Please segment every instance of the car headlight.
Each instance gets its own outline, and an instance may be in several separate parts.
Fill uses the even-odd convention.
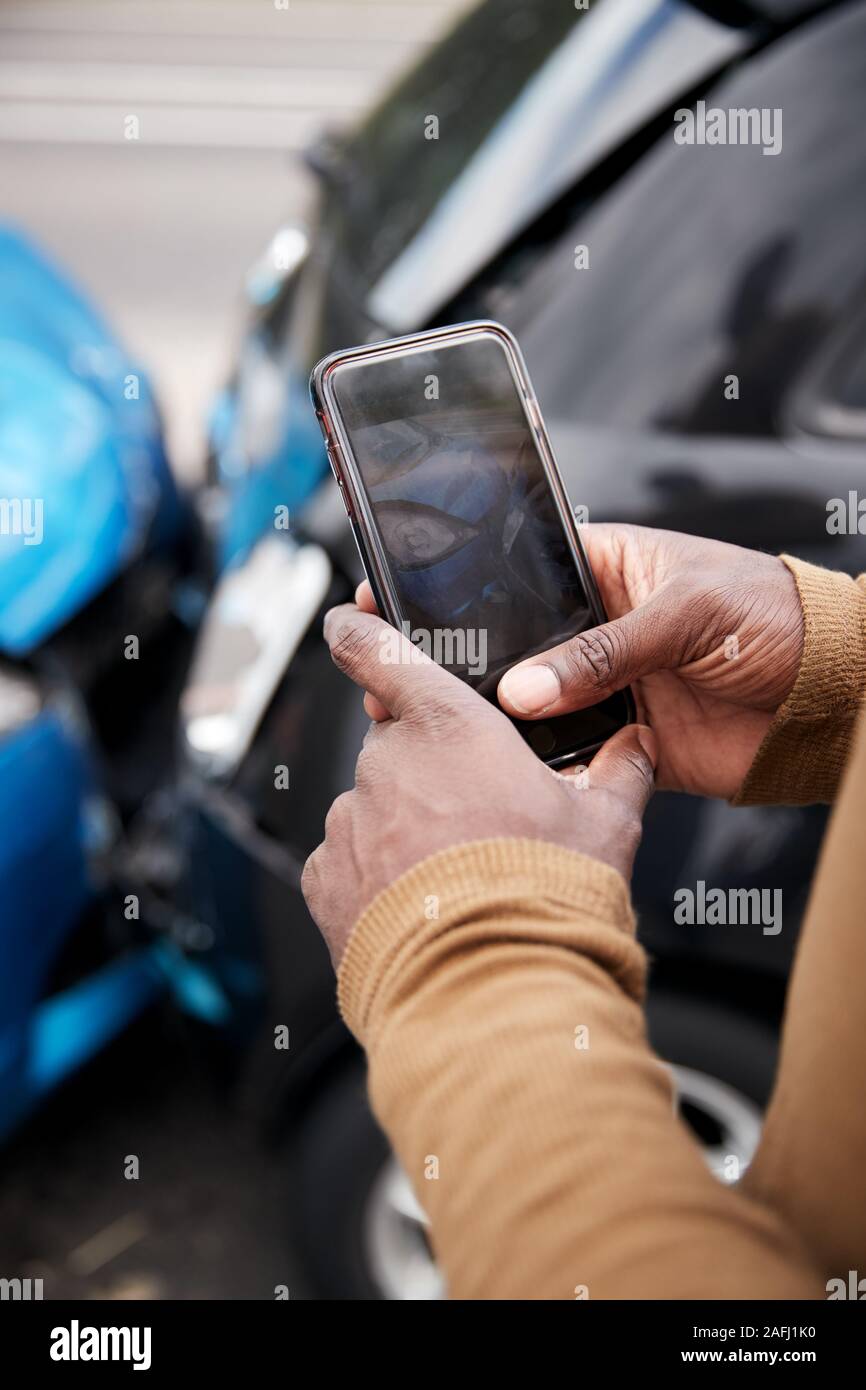
[[[201,627],[188,679],[180,701],[181,722],[187,754],[194,765],[208,778],[224,778],[234,773],[252,743],[261,720],[296,651],[325,600],[333,573],[326,551],[312,543],[300,545],[286,537],[267,536],[256,545],[244,563],[227,570],[217,585]]]
[[[295,225],[287,225],[280,228],[273,237],[262,255],[246,274],[246,293],[251,304],[260,308],[270,304],[286,280],[293,276],[307,255],[309,248],[309,239],[305,231]]]
[[[0,738],[5,737],[19,729],[38,715],[42,707],[42,699],[37,685],[25,674],[0,666]]]

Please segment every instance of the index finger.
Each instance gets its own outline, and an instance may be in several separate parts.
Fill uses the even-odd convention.
[[[377,615],[378,609],[369,581],[366,578],[358,584],[355,594],[355,603],[361,611]]]

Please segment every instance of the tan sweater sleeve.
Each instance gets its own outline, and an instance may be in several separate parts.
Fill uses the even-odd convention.
[[[625,883],[614,870],[574,852],[533,840],[493,840],[458,846],[420,863],[374,900],[353,931],[338,977],[344,1019],[367,1050],[371,1101],[430,1219],[433,1245],[453,1298],[807,1298],[824,1292],[790,1230],[762,1204],[714,1179],[674,1111],[670,1073],[647,1046],[641,1002],[645,971]]]
[[[790,695],[776,715],[732,804],[804,804],[833,801],[850,752],[858,714],[866,692],[866,574],[855,580],[846,575],[820,568],[785,555],[781,557],[794,576],[802,603],[804,619],[804,646],[797,679]]]

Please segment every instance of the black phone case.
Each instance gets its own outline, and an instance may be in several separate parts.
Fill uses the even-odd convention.
[[[395,627],[400,628],[404,615],[390,601],[377,582],[376,571],[366,539],[362,520],[356,512],[343,475],[338,444],[328,425],[327,405],[324,396],[323,383],[328,372],[348,359],[400,346],[431,342],[463,330],[483,330],[495,332],[505,340],[516,355],[528,387],[529,381],[517,345],[511,334],[500,325],[488,320],[450,326],[424,333],[332,353],[316,364],[310,378],[310,395],[325,443],[331,469],[338,485],[358,552],[380,614]],[[566,533],[576,559],[588,602],[598,625],[607,621],[607,615],[573,516],[569,508],[571,527]],[[566,753],[546,757],[537,753],[541,760],[553,768],[589,760],[607,742],[606,738],[570,749]],[[636,709],[632,690],[626,688],[620,692],[625,704],[627,716],[620,727],[636,721]],[[535,404],[535,415],[547,449],[549,465],[556,467],[539,411]],[[515,721],[528,726],[535,721]],[[535,396],[526,396],[534,403]]]

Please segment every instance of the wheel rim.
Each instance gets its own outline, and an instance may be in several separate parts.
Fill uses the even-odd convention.
[[[710,1170],[723,1182],[730,1184],[742,1177],[753,1158],[761,1134],[762,1114],[758,1106],[741,1092],[708,1073],[674,1064],[669,1069],[672,1074],[680,1112],[698,1139]]]
[[[405,1301],[436,1301],[445,1298],[444,1280],[431,1254],[426,1234],[428,1222],[405,1173],[393,1155],[389,1155],[376,1177],[369,1193],[364,1225],[364,1235],[368,1261],[374,1280],[387,1299]]]
[[[389,1155],[373,1182],[368,1195],[363,1232],[367,1258],[372,1277],[386,1299],[402,1301],[436,1301],[446,1298],[445,1282],[431,1254],[426,1229],[429,1224],[406,1175],[393,1155]],[[761,1133],[761,1110],[744,1094],[708,1073],[678,1065],[669,1065],[681,1115],[698,1140],[709,1168],[720,1181],[730,1184],[742,1176],[753,1157]]]

